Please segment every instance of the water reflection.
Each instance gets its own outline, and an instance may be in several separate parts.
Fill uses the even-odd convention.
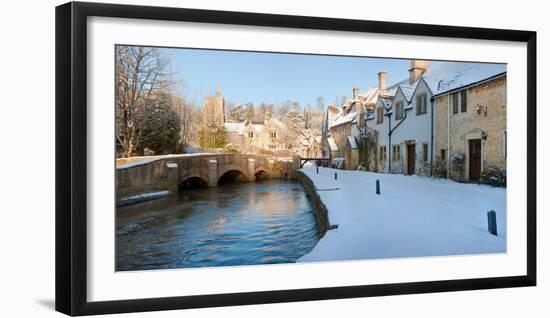
[[[293,181],[268,180],[259,182],[227,184],[219,187],[188,190],[168,198],[117,208],[117,270],[137,270],[237,265],[288,263],[294,262],[313,248],[319,239],[312,206],[301,184]]]

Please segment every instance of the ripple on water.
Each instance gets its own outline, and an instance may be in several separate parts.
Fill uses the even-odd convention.
[[[267,264],[292,263],[312,249],[320,238],[315,221],[312,204],[307,197],[301,184],[293,181],[271,180],[254,183],[235,183],[218,187],[184,191],[169,198],[117,208],[117,270],[133,270]]]

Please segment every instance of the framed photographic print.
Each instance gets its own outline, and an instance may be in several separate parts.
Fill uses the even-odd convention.
[[[71,315],[83,315],[420,293],[527,286],[536,285],[536,32],[174,8],[72,2],[56,7],[56,310]]]

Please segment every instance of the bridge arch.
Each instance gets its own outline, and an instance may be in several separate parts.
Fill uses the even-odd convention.
[[[178,190],[188,189],[208,186],[208,178],[199,174],[190,174],[181,178],[178,183]]]
[[[223,173],[219,174],[218,179],[218,184],[222,184],[234,181],[248,181],[249,179],[246,173],[239,169],[226,169]]]
[[[254,172],[254,174],[255,180],[262,179],[270,178],[271,176],[271,174],[268,168],[262,165],[255,167]]]

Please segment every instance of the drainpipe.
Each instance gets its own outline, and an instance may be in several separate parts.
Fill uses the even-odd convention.
[[[391,126],[391,113],[388,117],[388,143],[389,141],[388,148],[388,154],[389,154],[387,159],[388,161],[388,173],[392,172],[391,171],[391,149],[392,151],[391,144],[391,131],[392,133]]]
[[[433,95],[430,99],[431,107],[431,138],[430,157],[430,175],[432,178],[433,174],[433,158],[434,138],[434,100]]]
[[[449,179],[450,173],[450,159],[449,161],[450,155],[450,107],[450,102],[451,96],[452,95],[448,94],[447,117],[448,115],[447,122],[447,147],[446,156],[447,170],[446,168],[447,179]]]

